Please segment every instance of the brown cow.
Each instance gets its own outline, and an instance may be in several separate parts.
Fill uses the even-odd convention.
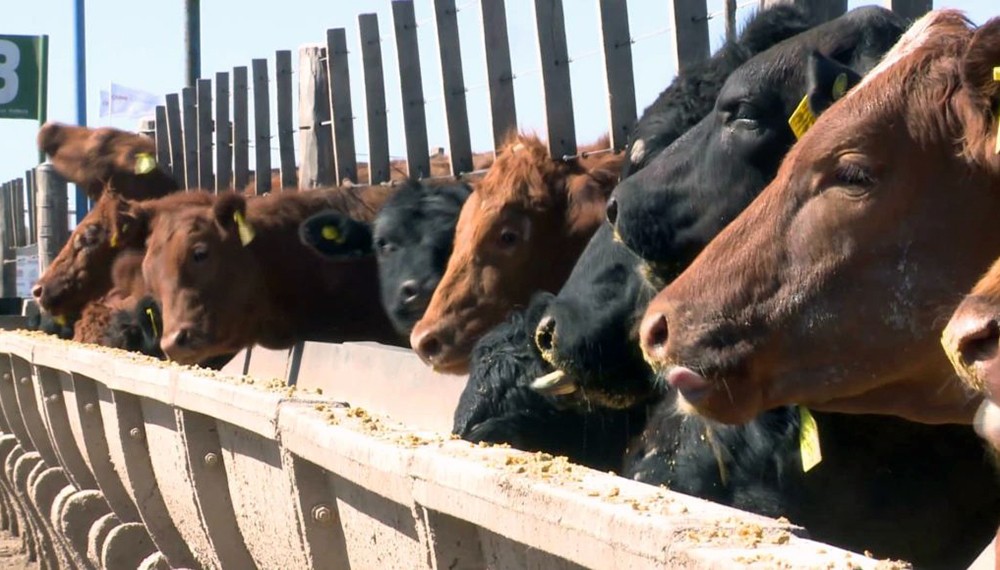
[[[981,399],[959,383],[939,344],[943,308],[968,291],[1000,247],[1000,157],[995,151],[1000,84],[993,80],[993,68],[1000,63],[1000,19],[994,19],[975,31],[959,11],[940,9],[916,22],[870,74],[853,90],[827,110],[787,155],[774,181],[649,306],[641,327],[642,349],[667,382],[699,413],[729,423],[745,422],[765,410],[794,402],[830,412],[890,414],[925,423],[971,423]]]
[[[454,249],[442,278],[423,317],[411,332],[410,343],[423,360],[444,373],[462,373],[467,370],[470,352],[476,340],[505,317],[514,307],[527,303],[532,293],[538,290],[556,291],[564,282],[583,248],[603,220],[606,201],[617,180],[623,159],[621,153],[597,153],[563,161],[551,158],[545,144],[535,136],[512,133],[503,144],[493,165],[464,205],[457,224]],[[605,138],[583,151],[605,149],[609,146]]]
[[[48,122],[42,126],[37,136],[38,148],[48,154],[55,170],[67,180],[83,187],[90,200],[98,200],[107,186],[127,199],[142,199],[160,197],[180,188],[176,180],[155,163],[156,150],[155,143],[150,137],[109,127],[91,128]]]
[[[255,343],[270,348],[283,348],[305,339],[335,342],[367,340],[391,343],[399,339],[380,304],[374,255],[336,260],[323,258],[302,243],[298,234],[300,223],[312,214],[331,208],[363,221],[370,221],[394,189],[386,187],[320,189],[301,192],[276,193],[248,199],[235,192],[206,197],[202,204],[178,208],[182,196],[170,196],[157,200],[135,203],[131,212],[149,233],[142,273],[154,297],[162,304],[163,328],[161,348],[170,359],[186,364],[237,351]]]

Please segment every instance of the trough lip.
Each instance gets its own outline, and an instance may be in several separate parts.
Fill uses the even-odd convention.
[[[586,566],[624,567],[668,564],[672,568],[703,568],[757,566],[800,568],[905,568],[797,536],[803,530],[781,518],[776,520],[569,463],[565,458],[513,449],[508,446],[475,445],[441,432],[413,429],[380,414],[347,405],[332,395],[285,386],[281,380],[237,376],[165,362],[132,353],[65,341],[36,332],[0,331],[0,351],[22,358],[36,365],[87,376],[111,388],[210,416],[279,442],[285,450],[393,501],[441,512],[532,547]]]

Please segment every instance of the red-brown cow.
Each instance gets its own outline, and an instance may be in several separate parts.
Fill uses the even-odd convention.
[[[96,201],[108,187],[127,199],[143,199],[160,197],[180,188],[176,181],[155,162],[156,149],[154,141],[149,137],[109,127],[91,128],[48,122],[38,131],[37,140],[39,149],[49,155],[54,169],[66,179],[84,188],[89,198]]]
[[[586,149],[580,158],[562,160],[550,158],[546,145],[535,136],[513,133],[503,144],[493,165],[464,205],[456,228],[455,245],[444,274],[423,317],[411,332],[411,344],[421,358],[442,372],[459,373],[466,371],[472,346],[478,338],[499,322],[516,306],[526,304],[536,290],[556,291],[566,279],[578,256],[603,219],[606,201],[617,180],[623,159],[621,153],[598,153],[587,155],[586,150],[607,149],[606,138]]]
[[[1000,248],[1000,156],[995,151],[1000,83],[994,80],[994,67],[1000,64],[1000,17],[975,30],[959,11],[940,9],[917,21],[865,80],[825,112],[787,155],[775,180],[650,304],[640,330],[643,350],[665,378],[697,412],[730,423],[743,422],[770,408],[796,403],[831,412],[890,414],[925,423],[971,423],[981,398],[958,381],[938,342],[945,309],[970,288]]]
[[[279,193],[248,199],[234,192],[205,197],[201,204],[178,208],[179,195],[134,204],[132,213],[148,232],[147,251],[142,272],[153,295],[162,304],[163,328],[161,346],[168,358],[187,365],[256,344],[271,348],[287,347],[304,338],[334,342],[369,340],[391,343],[399,339],[380,304],[374,255],[338,260],[323,258],[302,243],[298,234],[300,223],[312,214],[331,208],[356,219],[369,222],[394,189],[386,187],[355,187]]]

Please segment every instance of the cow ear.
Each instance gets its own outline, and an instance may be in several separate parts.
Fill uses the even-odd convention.
[[[1000,18],[992,18],[975,32],[965,54],[962,64],[962,75],[963,85],[970,95],[973,103],[977,108],[975,112],[988,120],[990,138],[989,147],[992,155],[1000,154],[1000,126],[997,121],[1000,117]]]
[[[352,218],[340,212],[329,210],[311,216],[300,225],[299,233],[302,242],[325,257],[333,259],[348,259],[373,254],[373,242],[371,228],[367,223]]]
[[[809,56],[808,71],[808,102],[810,110],[814,116],[818,116],[861,81],[861,75],[850,68],[814,50]]]
[[[241,242],[244,246],[250,243],[255,237],[254,229],[246,219],[246,201],[244,197],[238,194],[230,192],[218,196],[213,209],[216,221],[223,229],[230,232],[234,231],[238,233]]]

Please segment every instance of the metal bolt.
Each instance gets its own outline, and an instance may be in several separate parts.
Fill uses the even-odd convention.
[[[47,397],[47,401],[51,403],[55,403],[59,401],[60,397],[60,395],[56,393],[51,395]]]
[[[20,383],[23,384],[27,384],[29,380],[29,378],[27,377],[21,377],[20,379]]]
[[[212,452],[208,452],[204,457],[204,464],[209,467],[215,467],[217,464],[218,466],[219,458],[217,454]]]
[[[313,507],[312,512],[312,518],[318,523],[326,525],[327,524],[331,524],[333,519],[333,514],[331,508],[325,504],[320,504]]]
[[[3,379],[6,381],[10,381],[12,378],[10,373],[4,373],[3,375]]]
[[[137,427],[135,427],[130,429],[129,434],[132,439],[139,440],[142,438],[142,434],[141,430]]]
[[[94,413],[95,409],[95,405],[92,403],[88,403],[84,405],[84,408],[85,412],[90,413]]]

